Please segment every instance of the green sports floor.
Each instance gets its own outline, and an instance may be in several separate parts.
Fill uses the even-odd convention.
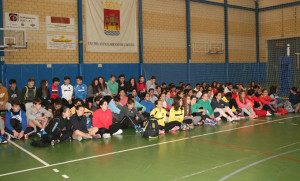
[[[215,181],[222,180],[249,181],[287,181],[300,181],[300,115],[293,114],[261,118],[254,120],[245,119],[238,122],[229,123],[222,121],[215,126],[202,126],[190,131],[179,131],[167,134],[155,140],[146,140],[133,130],[125,130],[123,134],[109,139],[87,140],[81,142],[75,141],[62,143],[44,148],[35,148],[30,146],[30,140],[18,140],[0,145],[0,180],[7,181],[16,180],[20,181],[29,180],[45,181],[62,180],[83,180],[87,181],[100,180],[147,180],[151,181],[158,180],[211,180]]]

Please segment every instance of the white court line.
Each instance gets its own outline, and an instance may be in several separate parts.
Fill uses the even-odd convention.
[[[58,172],[60,171],[57,169],[53,169],[53,171],[57,173]]]
[[[200,171],[189,175],[184,176],[180,178],[173,180],[174,181],[185,179],[189,177],[197,175],[203,173],[207,171],[212,170],[226,166],[234,163],[240,162],[242,160],[237,160],[235,161],[226,163],[226,164],[219,165],[215,167]]]
[[[294,152],[299,151],[300,151],[300,149],[295,149],[297,150],[294,150],[278,154],[278,155],[271,156],[267,158],[253,163],[237,170],[231,173],[220,179],[219,180],[219,181],[223,181],[236,174],[253,166],[261,163],[265,161],[269,160],[273,158],[275,158],[279,156]]]
[[[13,142],[10,140],[7,141],[12,144],[29,155],[41,163],[46,166],[50,166],[50,164],[49,164],[38,157],[27,150],[23,148],[17,144]]]
[[[70,176],[63,174],[65,175],[62,175],[63,178],[68,179],[69,177]]]
[[[277,150],[291,146],[295,145],[300,143],[300,142],[295,142],[297,143],[293,143],[285,146],[280,147],[275,150]]]
[[[161,145],[176,142],[186,140],[192,138],[199,137],[216,134],[220,133],[227,132],[235,130],[240,129],[257,126],[258,125],[269,124],[267,123],[277,122],[282,120],[295,118],[300,117],[300,116],[293,116],[295,117],[290,117],[271,121],[267,121],[265,122],[252,125],[244,126],[236,128],[234,128],[226,130],[218,131],[216,132],[199,135],[194,136],[190,137],[187,137],[180,139],[154,144],[138,147],[127,149],[119,151],[102,154],[88,157],[84,158],[67,161],[49,165],[48,166],[36,167],[34,168],[17,171],[3,174],[0,174],[0,177],[14,174],[19,173],[40,169],[53,166],[65,164],[89,159],[106,156],[108,155],[112,155],[125,152],[142,149],[144,148],[153,147],[159,145]]]

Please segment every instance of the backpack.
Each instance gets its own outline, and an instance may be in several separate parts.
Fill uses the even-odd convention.
[[[152,117],[147,121],[145,128],[145,130],[142,136],[145,138],[158,138],[159,132],[158,123],[156,118]]]
[[[287,111],[288,109],[288,112],[295,112],[295,111],[291,103],[292,102],[287,101],[284,103],[284,107]]]
[[[45,131],[49,134],[58,134],[58,135],[60,134],[62,130],[58,128],[58,123],[59,125],[60,119],[58,118],[55,118],[51,119],[45,129]]]
[[[51,119],[48,124],[45,128],[45,131],[48,133],[44,135],[43,134],[41,140],[32,140],[30,144],[34,147],[46,147],[50,145],[52,140],[55,140],[59,138],[62,131],[62,130],[58,128],[58,125],[60,121],[60,119],[56,117],[56,118]]]

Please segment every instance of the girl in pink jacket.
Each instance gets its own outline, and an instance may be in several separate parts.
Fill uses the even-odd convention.
[[[258,117],[255,113],[253,109],[253,105],[247,98],[246,100],[246,95],[245,91],[240,91],[239,94],[239,96],[237,96],[236,101],[238,105],[242,110],[243,115],[245,113],[251,118],[256,118]]]

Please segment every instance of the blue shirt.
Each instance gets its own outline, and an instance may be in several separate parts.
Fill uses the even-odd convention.
[[[84,84],[79,84],[81,85],[77,85],[74,87],[75,99],[76,99],[78,98],[82,100],[86,100],[87,94],[87,86]]]
[[[150,114],[151,111],[155,108],[154,104],[150,101],[146,102],[144,99],[142,102],[141,100],[141,104],[146,107],[146,111],[145,112]]]
[[[122,111],[118,108],[113,99],[109,102],[108,107],[108,109],[110,109],[112,113],[120,114],[120,111]]]

